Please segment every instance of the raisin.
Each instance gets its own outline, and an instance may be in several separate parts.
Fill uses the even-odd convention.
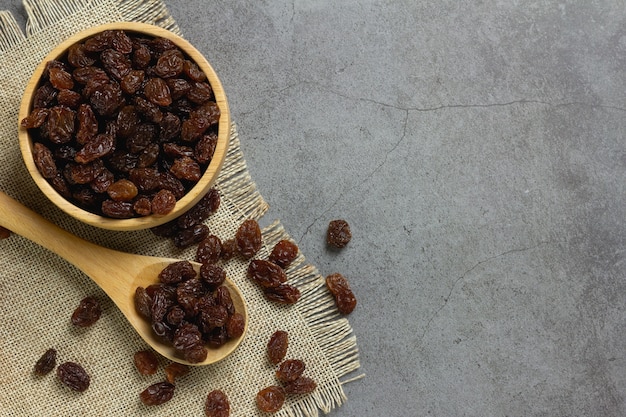
[[[284,358],[287,352],[289,341],[288,333],[286,331],[278,330],[272,334],[267,345],[268,356],[271,363],[274,364],[279,364]]]
[[[99,301],[94,297],[89,296],[81,300],[78,306],[72,314],[71,319],[72,324],[79,327],[87,327],[96,323],[101,315],[101,307]]]
[[[113,49],[105,49],[100,55],[100,59],[105,69],[109,75],[118,80],[120,80],[131,71],[132,68],[130,60],[127,56]]]
[[[83,43],[78,43],[69,47],[67,59],[71,66],[76,67],[87,67],[91,66],[95,63],[95,59],[88,55],[85,47]]]
[[[142,70],[131,70],[121,79],[120,84],[121,89],[126,93],[131,95],[136,93],[141,87],[144,81],[145,76],[145,72]]]
[[[100,33],[96,34],[85,41],[84,46],[86,51],[93,52],[100,52],[110,47],[112,42],[113,35],[113,31],[108,30]]]
[[[56,144],[63,144],[68,142],[71,140],[74,133],[75,125],[75,112],[67,107],[61,106],[55,106],[50,109],[46,125],[50,141]]]
[[[170,157],[178,158],[184,156],[189,157],[193,156],[193,149],[187,146],[181,145],[174,143],[163,143],[163,150],[166,155]]]
[[[213,91],[211,87],[208,83],[204,82],[192,82],[190,90],[187,94],[187,98],[191,101],[197,104],[202,104],[209,101],[209,100],[213,99]]]
[[[97,178],[101,173],[104,168],[102,162],[99,160],[95,160],[91,162],[83,164],[68,163],[65,168],[63,173],[70,184],[88,184]]]
[[[115,140],[112,136],[105,134],[98,134],[98,135],[85,144],[76,154],[75,161],[84,164],[105,156],[111,153],[115,150]]]
[[[138,113],[133,105],[126,105],[120,109],[117,116],[118,130],[118,137],[122,138],[126,138],[130,136],[134,131],[136,127],[140,122]]]
[[[45,83],[36,89],[33,99],[33,108],[46,108],[50,106],[53,102],[57,96],[58,92],[50,83]]]
[[[200,82],[206,80],[206,76],[204,72],[198,67],[196,63],[191,61],[187,60],[184,63],[183,70],[186,76],[193,81]]]
[[[327,244],[337,248],[343,248],[348,244],[352,237],[349,225],[345,220],[332,220],[329,224],[327,232]]]
[[[196,349],[204,349],[203,346],[202,334],[196,325],[189,323],[185,323],[176,329],[172,343],[175,350],[183,355],[183,357],[191,362],[190,357],[190,353],[195,360]]]
[[[300,377],[303,373],[305,369],[305,365],[302,360],[294,359],[289,359],[291,360],[286,360],[280,364],[276,372],[276,377],[279,381],[284,382],[289,382],[294,381]]]
[[[216,288],[224,283],[226,277],[226,273],[223,268],[217,265],[209,263],[203,263],[200,269],[200,277],[208,286],[212,288]]]
[[[210,235],[198,244],[196,252],[195,260],[202,264],[212,264],[217,262],[220,258],[222,247],[221,240],[216,235]]]
[[[334,273],[326,277],[326,286],[333,296],[338,309],[343,314],[348,314],[352,312],[356,306],[357,302],[356,298],[353,293],[347,280],[344,276],[338,273]]]
[[[254,259],[249,264],[247,271],[248,278],[264,288],[276,287],[287,281],[287,277],[283,269],[279,266],[269,261],[258,259]]]
[[[166,316],[166,319],[168,323],[173,325],[174,326],[178,326],[182,323],[186,316],[186,314],[182,307],[178,305],[174,305],[168,312]]]
[[[144,94],[147,99],[154,104],[160,106],[169,106],[172,102],[170,91],[168,86],[166,82],[161,78],[156,77],[154,78],[150,78],[146,83],[144,87]]]
[[[147,292],[145,288],[141,287],[137,287],[135,291],[134,299],[134,303],[136,311],[143,317],[151,321],[152,315],[152,298]]]
[[[57,176],[58,172],[53,155],[49,148],[44,145],[40,143],[36,142],[33,146],[33,156],[35,164],[38,170],[44,178],[50,179]]]
[[[56,364],[56,358],[57,354],[56,349],[50,348],[38,359],[34,367],[34,371],[36,375],[42,376],[47,374],[51,372],[55,368]]]
[[[139,395],[141,402],[145,405],[149,406],[160,405],[172,399],[174,394],[175,389],[174,385],[168,382],[159,382],[149,386],[143,391]]]
[[[192,86],[184,79],[178,78],[171,78],[165,80],[170,90],[172,100],[177,100],[183,97],[188,93]]]
[[[245,319],[242,314],[236,312],[229,317],[226,323],[226,331],[228,338],[234,339],[240,337],[244,333],[245,327]]]
[[[133,49],[133,44],[131,40],[124,31],[120,30],[114,30],[110,41],[111,46],[117,51],[122,54],[130,54]]]
[[[181,139],[186,142],[194,142],[200,138],[211,126],[208,119],[194,115],[191,115],[190,117],[182,122],[181,129]]]
[[[178,179],[196,182],[200,179],[202,173],[201,169],[199,165],[195,160],[189,157],[185,156],[175,160],[170,170]]]
[[[266,298],[272,301],[283,304],[294,304],[298,301],[301,296],[300,291],[295,287],[289,284],[284,283],[278,286],[269,288],[264,288],[264,294]]]
[[[174,114],[170,112],[166,112],[163,116],[159,124],[159,140],[163,142],[175,139],[180,135],[181,127],[181,122],[179,117]]]
[[[199,310],[199,321],[200,327],[204,333],[209,333],[215,328],[225,326],[228,320],[229,316],[226,308],[220,305],[214,305],[212,306],[207,306]]]
[[[252,219],[247,219],[239,227],[235,235],[238,251],[244,258],[252,258],[259,250],[261,248],[262,242],[261,230],[256,220]]]
[[[180,230],[174,237],[174,245],[178,248],[184,249],[192,245],[197,244],[203,240],[208,236],[210,232],[208,226],[202,224],[198,224],[189,228]]]
[[[261,411],[266,412],[274,413],[281,409],[284,403],[285,399],[285,392],[282,387],[276,386],[269,386],[259,391],[256,396],[256,400],[257,406]]]
[[[28,129],[41,127],[45,122],[49,113],[49,110],[44,108],[34,108],[28,116],[23,119],[20,124],[23,127]]]
[[[112,116],[118,108],[124,104],[123,92],[117,83],[111,82],[104,85],[96,89],[90,97],[90,102],[94,111],[102,116]]]
[[[74,87],[74,82],[71,74],[60,68],[55,67],[49,69],[49,79],[52,86],[58,90],[65,89],[70,89]]]
[[[73,78],[77,83],[85,85],[91,80],[99,80],[109,82],[109,77],[103,69],[93,66],[88,66],[75,69],[72,73]]]
[[[138,112],[142,114],[146,119],[154,123],[160,123],[163,117],[163,113],[157,105],[139,96],[134,96],[133,101]]]
[[[89,183],[90,187],[97,193],[105,193],[108,189],[113,183],[115,179],[114,174],[110,171],[108,169],[104,168],[96,178]]]
[[[65,106],[72,108],[76,108],[79,104],[82,98],[80,94],[74,91],[66,89],[61,89],[57,95],[57,104]]]
[[[222,242],[222,246],[220,254],[220,257],[224,260],[229,260],[233,258],[237,253],[238,252],[237,245],[236,241],[233,239],[229,239]]]
[[[136,214],[140,216],[147,216],[152,214],[152,209],[151,200],[144,196],[138,198],[133,204],[133,209]]]
[[[126,146],[130,152],[135,153],[139,153],[143,151],[148,146],[153,142],[157,135],[157,128],[154,124],[150,123],[141,123],[135,127],[132,132],[129,136],[126,141]]]
[[[196,272],[194,269],[192,264],[188,261],[183,260],[169,264],[159,273],[158,278],[160,282],[168,284],[176,284],[180,282],[189,280],[196,277]]]
[[[301,376],[296,379],[292,381],[285,382],[284,385],[285,392],[288,394],[305,394],[313,392],[317,386],[316,382],[312,378]]]
[[[121,201],[106,200],[102,202],[101,209],[102,213],[109,217],[119,219],[123,219],[135,217],[134,216],[133,204],[131,202]]]
[[[222,285],[216,289],[215,294],[216,301],[218,305],[225,307],[229,315],[234,314],[235,310],[234,304],[231,297],[230,292],[226,286]]]
[[[226,343],[228,339],[225,327],[215,327],[206,337],[208,345],[214,348],[218,348]]]
[[[171,191],[167,190],[160,190],[153,198],[151,202],[152,210],[153,213],[159,215],[164,215],[169,213],[175,208],[176,202],[176,197]]]
[[[69,145],[61,145],[55,149],[54,153],[54,157],[61,163],[66,162],[73,161],[76,154],[76,150],[73,146]]]
[[[73,362],[65,362],[57,367],[56,374],[60,381],[74,391],[83,392],[88,389],[90,382],[90,377],[82,366]]]
[[[209,164],[214,154],[217,145],[218,139],[217,135],[213,133],[209,133],[204,135],[199,139],[194,148],[194,156],[198,163],[205,165]]]
[[[185,187],[181,181],[169,172],[161,172],[158,179],[160,187],[173,193],[176,199],[178,199],[183,197],[185,193]]]
[[[285,240],[281,240],[275,245],[270,254],[268,260],[276,264],[282,268],[287,268],[291,263],[297,256],[298,252],[298,246],[290,240],[283,239]]]
[[[171,221],[161,225],[150,228],[151,232],[160,237],[172,238],[178,233],[180,229],[178,228],[176,220]]]
[[[160,148],[158,144],[154,143],[150,143],[143,149],[139,155],[137,162],[137,167],[142,168],[146,168],[154,165],[157,161],[159,156]]]
[[[229,417],[230,413],[230,404],[228,398],[224,392],[220,390],[214,390],[209,392],[205,401],[204,410],[206,417]]]
[[[76,140],[79,144],[83,145],[89,142],[94,137],[95,137],[98,131],[98,122],[94,113],[90,105],[86,104],[81,104],[77,111],[77,115],[78,129],[76,135]]]
[[[171,78],[179,75],[183,70],[184,58],[181,52],[177,49],[171,49],[164,52],[158,59],[154,70],[157,76],[163,78]]]
[[[143,375],[152,375],[156,373],[159,365],[157,357],[153,351],[149,350],[142,350],[144,351],[139,351],[134,354],[133,358],[135,366],[139,373]]]
[[[174,384],[177,379],[186,375],[190,372],[190,368],[188,365],[182,364],[175,362],[173,362],[165,367],[165,373],[167,382]]]
[[[143,69],[147,67],[151,60],[151,55],[150,51],[146,45],[140,45],[133,51],[132,56],[132,63],[135,68]]]

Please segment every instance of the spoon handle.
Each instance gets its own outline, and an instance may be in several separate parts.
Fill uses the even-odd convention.
[[[109,265],[121,260],[125,254],[93,244],[68,232],[52,223],[7,195],[0,191],[0,225],[30,240],[51,251],[73,264],[99,284],[98,279],[102,274],[97,274],[98,270],[102,271],[107,262],[99,262],[103,260],[108,260]]]

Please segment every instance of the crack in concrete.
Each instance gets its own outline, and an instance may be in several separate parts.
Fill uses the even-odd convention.
[[[450,300],[458,284],[467,277],[467,275],[480,266],[486,263],[511,254],[523,252],[535,249],[541,246],[556,243],[555,241],[542,241],[532,246],[522,248],[512,249],[490,257],[483,259],[464,271],[453,283],[449,290],[447,295],[443,298],[443,302],[435,312],[430,317],[427,321],[423,331],[418,341],[418,346],[421,346],[426,334],[430,329],[432,323],[446,306]]]

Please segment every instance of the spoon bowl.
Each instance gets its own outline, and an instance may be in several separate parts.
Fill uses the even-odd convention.
[[[243,315],[246,324],[242,336],[230,340],[218,348],[207,348],[208,354],[205,361],[197,363],[191,363],[178,356],[171,344],[164,342],[153,333],[150,323],[137,313],[134,303],[134,293],[138,286],[146,287],[158,282],[158,273],[168,265],[179,260],[167,258],[130,254],[102,247],[71,234],[50,222],[0,191],[0,225],[26,238],[55,253],[77,267],[88,276],[110,297],[137,332],[154,350],[170,360],[187,365],[207,365],[220,361],[235,351],[244,339],[248,326],[248,314],[244,298],[235,283],[227,277],[224,284],[230,292],[236,311]],[[197,273],[201,264],[192,262]]]

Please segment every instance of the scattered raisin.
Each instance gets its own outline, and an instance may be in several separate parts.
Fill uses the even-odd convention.
[[[142,350],[144,351],[139,351],[134,354],[133,358],[135,366],[141,375],[152,375],[156,373],[159,365],[157,356],[153,351],[149,350]]]
[[[217,262],[220,258],[221,253],[222,249],[222,244],[220,238],[214,235],[210,235],[198,244],[196,252],[196,261],[202,264],[212,264]]]
[[[270,254],[268,260],[276,264],[282,268],[287,268],[291,263],[297,256],[298,252],[298,246],[293,242],[289,240],[284,239],[281,240],[275,245]]]
[[[305,394],[313,392],[317,386],[316,382],[312,379],[305,376],[301,376],[296,379],[292,381],[284,382],[284,389],[287,394]]]
[[[82,366],[73,362],[65,362],[57,367],[56,374],[60,381],[74,391],[83,392],[88,389],[90,382],[90,377]]]
[[[272,301],[283,304],[294,304],[298,301],[301,296],[299,289],[289,284],[284,283],[274,287],[264,288],[264,294],[266,298]]]
[[[291,360],[286,360],[280,364],[276,372],[276,377],[279,381],[284,382],[289,382],[294,381],[300,377],[303,373],[305,369],[305,365],[302,360],[294,359],[289,359]]]
[[[174,245],[179,248],[186,248],[198,243],[205,239],[210,233],[208,226],[202,224],[198,224],[189,228],[180,230],[174,237]]]
[[[238,252],[237,245],[236,241],[233,239],[229,239],[222,242],[222,246],[220,254],[220,257],[224,260],[229,260],[233,258],[237,253]]]
[[[220,390],[214,390],[209,392],[206,399],[204,409],[206,417],[229,417],[230,413],[230,404],[228,398],[224,392]]]
[[[238,251],[244,258],[251,258],[261,249],[262,241],[261,230],[256,220],[252,219],[247,219],[239,227],[236,233],[235,238],[237,245]]]
[[[348,244],[352,237],[349,225],[345,220],[332,220],[329,224],[327,232],[327,244],[337,248],[343,248]]]
[[[356,306],[357,302],[355,295],[354,295],[346,278],[337,272],[326,277],[326,285],[328,289],[334,297],[338,310],[343,314],[348,314],[352,312]]]
[[[254,259],[249,264],[247,271],[247,276],[253,281],[264,288],[269,288],[276,287],[287,281],[287,277],[283,269],[279,266],[269,261],[258,259]]]
[[[81,300],[78,306],[74,311],[71,317],[71,321],[73,325],[80,327],[88,327],[92,325],[97,322],[101,315],[101,309],[99,301],[94,297],[89,296]]]
[[[56,353],[57,355],[56,349],[50,348],[39,358],[34,367],[34,371],[36,375],[42,376],[47,374],[51,372],[55,368],[56,364]]]
[[[282,387],[276,386],[270,386],[261,390],[257,393],[256,398],[257,407],[262,411],[271,413],[276,412],[281,409],[284,403],[285,399],[285,392]]]
[[[160,405],[168,401],[172,398],[174,394],[175,386],[168,382],[159,382],[149,386],[145,390],[140,393],[140,399],[143,404],[149,406]]]
[[[272,334],[267,345],[268,356],[271,363],[274,364],[279,364],[284,358],[287,352],[288,347],[289,343],[288,333],[286,331],[278,330]]]

